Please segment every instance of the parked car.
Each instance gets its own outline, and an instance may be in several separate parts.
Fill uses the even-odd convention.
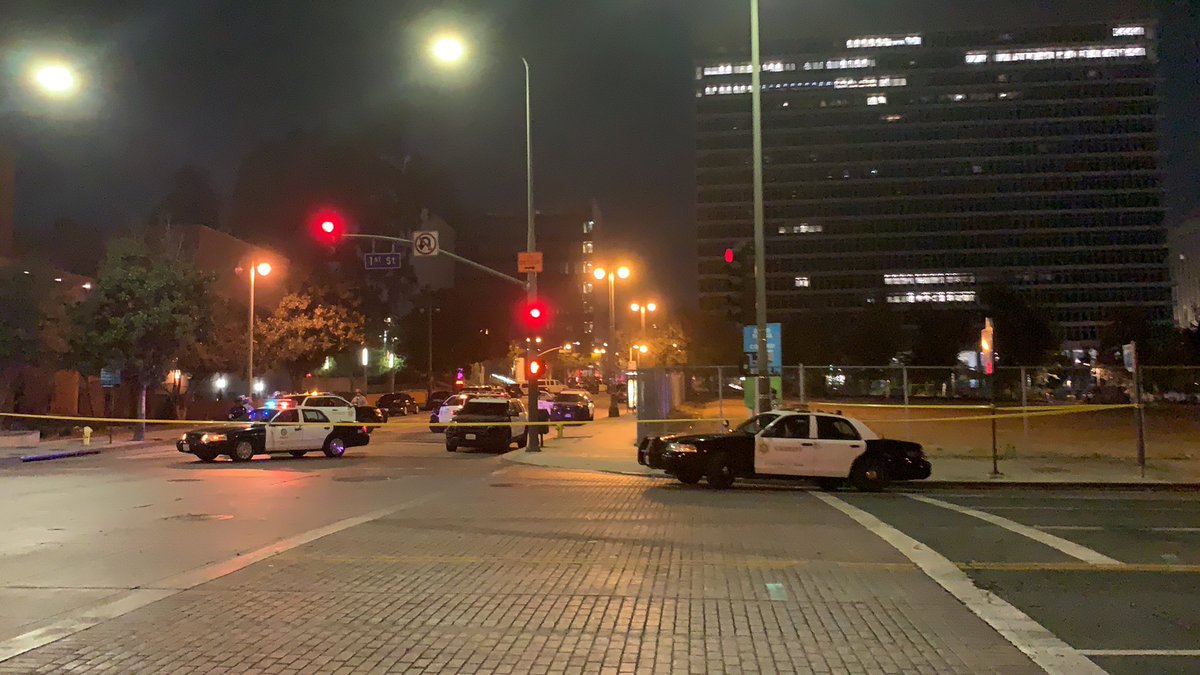
[[[710,487],[721,489],[730,487],[738,477],[813,478],[822,489],[835,489],[848,482],[861,491],[879,491],[894,481],[921,480],[931,476],[931,466],[918,443],[882,438],[857,419],[839,415],[799,410],[776,410],[753,417],[730,431],[712,434],[672,435],[641,439],[638,448],[639,464],[664,470],[685,484],[693,484],[705,477]]]
[[[502,452],[506,450],[515,442],[518,448],[525,447],[527,441],[526,426],[528,419],[525,407],[520,400],[505,397],[476,397],[466,402],[454,419],[455,423],[447,427],[445,433],[445,447],[448,452],[454,452],[460,447],[480,447]],[[488,422],[502,423],[495,426],[476,426]]]
[[[549,411],[551,421],[566,421],[590,421],[594,420],[595,405],[587,391],[578,390],[564,390],[555,397]]]
[[[387,412],[383,409],[372,406],[355,406],[356,416],[356,421],[366,424],[368,433],[377,429],[379,425],[387,422],[388,416]]]
[[[410,394],[403,392],[392,392],[383,394],[377,399],[376,405],[387,413],[389,417],[396,416],[405,416],[411,414],[416,414],[421,410],[415,399]]]
[[[335,425],[323,408],[290,405],[285,407],[265,407],[254,410],[246,420],[224,425],[196,429],[183,433],[176,443],[178,452],[193,454],[203,462],[211,462],[221,455],[226,455],[236,462],[250,461],[255,455],[289,453],[297,458],[311,451],[323,451],[328,458],[342,457],[346,448],[369,444],[370,437],[366,427]]]

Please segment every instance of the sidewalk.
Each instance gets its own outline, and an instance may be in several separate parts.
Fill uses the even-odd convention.
[[[100,453],[119,450],[130,450],[173,442],[177,434],[165,433],[164,429],[149,428],[143,441],[132,441],[132,431],[124,430],[115,433],[111,443],[107,434],[92,436],[90,445],[85,446],[80,437],[76,436],[44,438],[36,445],[6,448],[0,448],[0,461],[21,461],[25,458],[36,457],[49,459]]]
[[[1133,459],[1126,461],[1104,458],[1042,457],[1001,458],[999,464],[1000,476],[991,477],[992,463],[988,458],[932,456],[933,475],[928,479],[912,485],[1034,485],[1166,486],[1170,485],[1200,487],[1200,460],[1149,460],[1143,478]],[[662,472],[638,464],[635,442],[637,417],[634,413],[613,419],[602,418],[591,424],[571,430],[571,437],[557,439],[548,434],[545,448],[539,454],[518,450],[503,455],[506,460],[534,466],[590,470],[634,475],[663,476]]]

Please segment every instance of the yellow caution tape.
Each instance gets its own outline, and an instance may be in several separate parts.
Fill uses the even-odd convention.
[[[427,421],[397,422],[293,422],[275,426],[324,426],[377,428],[382,427],[485,427],[508,426],[581,426],[589,423],[585,421],[538,421],[516,422],[484,422],[464,423],[454,422],[442,423]],[[5,417],[25,419],[104,423],[111,424],[186,425],[195,427],[218,425],[226,426],[245,422],[245,420],[170,420],[123,418],[109,418],[11,413],[0,413],[0,418]]]

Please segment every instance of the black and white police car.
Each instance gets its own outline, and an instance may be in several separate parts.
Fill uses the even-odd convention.
[[[685,484],[694,484],[705,478],[710,487],[721,489],[730,487],[736,478],[760,477],[814,479],[822,489],[835,489],[848,482],[861,491],[879,491],[894,481],[921,480],[931,476],[931,466],[920,445],[914,442],[882,438],[859,420],[842,415],[798,409],[769,411],[755,416],[733,429],[721,433],[665,436],[642,438],[638,447],[639,464],[664,470]]]
[[[176,445],[178,452],[193,454],[203,462],[211,462],[221,455],[229,456],[235,462],[250,461],[255,455],[288,453],[298,458],[309,452],[321,451],[329,458],[340,458],[348,447],[367,445],[370,439],[367,427],[334,422],[323,409],[303,406],[293,406],[289,403],[255,409],[247,419],[235,421],[228,424],[192,430],[182,434]]]

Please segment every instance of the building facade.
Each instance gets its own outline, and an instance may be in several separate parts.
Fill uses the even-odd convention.
[[[593,202],[588,208],[557,212],[539,212],[535,214],[536,248],[543,253],[543,272],[538,275],[538,292],[553,312],[548,339],[576,341],[590,345],[596,331],[597,304],[607,308],[606,288],[592,277],[597,253],[602,252],[597,240],[603,230],[600,208]],[[518,277],[516,266],[518,252],[526,250],[527,218],[526,214],[486,214],[475,219],[469,226],[469,235],[461,237],[462,254],[470,259]],[[504,285],[503,281],[472,271],[463,275],[463,281],[475,287],[487,284]]]
[[[768,50],[763,53],[763,153],[769,313],[774,321],[810,311],[854,312],[875,301],[895,306],[971,307],[984,284],[1009,284],[1046,311],[1065,342],[1094,343],[1110,309],[1138,305],[1163,322],[1172,317],[1160,164],[1156,32],[1152,21],[920,34],[845,36]],[[752,240],[750,69],[746,57],[702,62],[696,69],[699,287],[702,306],[716,310],[728,302],[724,252]]]

